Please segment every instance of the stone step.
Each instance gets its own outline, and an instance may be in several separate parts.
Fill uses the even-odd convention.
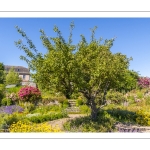
[[[79,107],[70,107],[66,108],[66,111],[69,112],[79,112],[79,110],[80,112]]]

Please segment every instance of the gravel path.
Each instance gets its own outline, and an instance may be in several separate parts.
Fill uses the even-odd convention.
[[[47,122],[53,127],[58,126],[62,131],[63,129],[63,125],[66,121],[70,120],[84,116],[87,116],[84,114],[70,114],[68,115],[69,117],[68,118],[64,118],[56,120],[51,121]]]

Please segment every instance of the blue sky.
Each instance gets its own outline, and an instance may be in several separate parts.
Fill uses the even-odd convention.
[[[14,41],[21,39],[25,41],[19,34],[14,27],[17,25],[25,31],[28,36],[33,42],[36,46],[39,52],[46,53],[47,51],[43,46],[40,39],[40,34],[39,30],[43,28],[47,35],[52,37],[56,35],[53,30],[54,25],[58,26],[66,40],[68,40],[69,32],[69,28],[70,22],[74,21],[75,27],[73,31],[73,43],[77,44],[80,39],[80,35],[83,34],[87,39],[87,41],[90,41],[91,35],[90,29],[97,25],[96,35],[95,33],[96,38],[110,39],[116,37],[114,44],[111,50],[114,53],[119,52],[133,58],[133,61],[130,62],[130,66],[129,68],[139,72],[140,76],[146,76],[150,77],[150,66],[149,68],[150,60],[150,18],[0,18],[0,62],[2,62],[6,65],[14,65],[27,67],[27,63],[19,59],[20,55],[24,55],[23,51],[20,50],[15,46]]]

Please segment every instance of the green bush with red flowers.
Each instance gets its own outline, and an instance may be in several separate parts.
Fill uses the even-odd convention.
[[[38,101],[39,102],[40,99],[41,101],[41,93],[39,89],[34,87],[28,86],[24,87],[22,87],[18,93],[19,98],[21,101],[35,103],[36,105]]]

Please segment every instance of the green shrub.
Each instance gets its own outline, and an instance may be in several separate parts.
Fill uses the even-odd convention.
[[[19,104],[24,110],[26,112],[30,112],[34,110],[35,110],[36,106],[30,102],[21,102],[20,100]]]
[[[8,98],[3,98],[1,102],[1,105],[6,106],[10,106],[12,104],[12,100]]]
[[[87,114],[88,114],[92,111],[91,110],[87,105],[83,105],[79,106],[80,113]]]
[[[17,94],[22,87],[23,86],[15,86],[17,87],[7,88],[6,92],[7,90],[7,93],[16,93]]]
[[[43,97],[42,100],[42,104],[45,105],[49,104],[51,102],[57,101],[62,104],[63,104],[63,102],[67,99],[63,96],[57,97],[51,96],[53,97]]]
[[[108,113],[118,121],[120,121],[123,122],[121,121],[126,122],[136,122],[136,113],[131,111],[120,109],[110,109],[112,110],[107,110]]]
[[[1,130],[6,129],[8,129],[10,126],[11,125],[14,123],[16,123],[21,120],[24,120],[25,122],[26,118],[24,114],[14,113],[12,114],[0,114],[0,128]]]
[[[146,97],[145,98],[145,103],[146,105],[150,105],[150,96]]]
[[[68,100],[64,100],[63,103],[63,108],[65,108],[69,107],[69,103]]]
[[[44,114],[52,111],[56,112],[60,112],[64,110],[63,109],[61,106],[55,105],[50,105],[48,106],[40,106],[36,107],[33,111],[30,112],[33,113],[39,113]]]
[[[77,107],[83,105],[83,103],[82,99],[77,99],[76,101],[76,105]]]
[[[111,103],[118,104],[120,104],[126,101],[127,101],[127,99],[122,93],[115,91],[110,90],[107,94],[106,98],[107,100],[111,100]]]
[[[92,121],[90,117],[89,116],[77,118],[73,120],[68,121],[64,124],[64,128],[66,131],[75,132],[111,132],[115,131],[115,125],[114,127],[115,122],[115,119],[110,116],[110,114],[109,114],[105,111],[100,111],[99,113],[96,121]]]
[[[150,111],[142,110],[142,109],[138,111],[137,110],[136,115],[137,115],[136,122],[141,125],[150,126]]]
[[[28,120],[34,123],[40,123],[48,121],[50,121],[62,118],[67,117],[67,113],[63,112],[58,112],[56,113],[51,113],[43,114],[39,114],[35,116],[28,117]]]
[[[0,84],[0,102],[1,100],[4,96],[5,89],[5,85],[4,84]]]

